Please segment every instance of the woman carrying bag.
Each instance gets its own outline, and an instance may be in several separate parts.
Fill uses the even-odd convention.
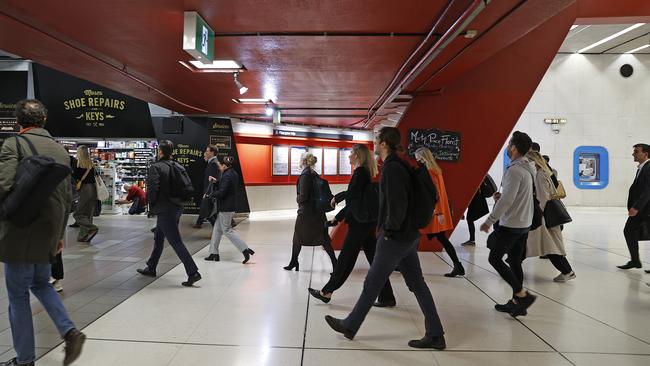
[[[316,298],[326,303],[330,302],[333,292],[341,287],[352,272],[360,251],[362,248],[369,263],[372,264],[376,249],[376,240],[375,232],[377,223],[379,199],[377,190],[373,187],[372,178],[377,175],[378,171],[377,165],[373,155],[366,145],[358,144],[353,146],[352,151],[349,157],[350,163],[355,169],[347,190],[336,195],[332,202],[332,206],[345,200],[347,206],[338,212],[335,219],[330,223],[334,226],[344,219],[348,225],[348,230],[336,266],[327,283],[321,290],[309,288],[309,293]],[[374,306],[383,307],[393,307],[397,304],[389,281],[387,281],[378,297],[378,301]]]
[[[290,262],[284,269],[290,271],[294,269],[299,272],[299,263],[298,259],[302,246],[322,246],[329,256],[332,263],[332,267],[336,268],[336,257],[325,229],[325,225],[327,220],[324,212],[316,207],[316,200],[317,196],[315,180],[318,176],[313,167],[317,163],[317,159],[312,153],[305,153],[301,159],[301,166],[303,170],[297,182],[297,193],[298,213],[295,224],[293,239],[292,254]]]
[[[548,228],[548,220],[544,218],[541,226],[536,229],[529,232],[527,243],[526,257],[533,257],[546,256],[551,262],[561,273],[553,279],[554,282],[565,282],[577,278],[567,259],[560,225]],[[547,208],[549,203],[557,196],[557,190],[551,178],[552,172],[543,157],[537,152],[533,151],[527,153],[526,157],[535,163],[537,170],[535,181],[535,192],[541,208],[543,211]]]
[[[435,237],[443,246],[453,263],[453,270],[443,276],[450,277],[462,276],[466,273],[460,261],[452,244],[446,236],[446,232],[454,229],[453,225],[450,208],[441,169],[436,162],[431,151],[425,147],[421,147],[415,153],[415,157],[420,166],[420,169],[428,169],[431,178],[438,191],[439,198],[434,211],[434,215],[429,226],[420,231],[427,236],[428,240],[432,240]]]
[[[492,196],[496,191],[492,178],[487,174],[469,205],[467,211],[466,220],[468,225],[469,235],[469,240],[461,244],[463,246],[475,246],[475,227],[474,222],[489,213],[489,208],[487,202],[487,198]]]
[[[98,232],[98,227],[93,224],[93,220],[96,203],[98,199],[96,184],[96,172],[90,157],[90,153],[88,147],[84,145],[80,145],[77,149],[77,165],[72,174],[77,182],[76,188],[79,193],[79,200],[78,205],[73,215],[75,221],[79,226],[79,232],[76,241],[89,243],[95,236]]]

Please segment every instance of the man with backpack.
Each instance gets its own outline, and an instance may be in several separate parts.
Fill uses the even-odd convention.
[[[182,213],[184,201],[194,193],[185,169],[176,162],[171,161],[174,145],[170,140],[161,140],[158,147],[158,161],[151,165],[149,169],[147,183],[148,200],[150,207],[149,213],[157,216],[157,223],[154,233],[154,248],[145,268],[136,270],[140,274],[152,277],[156,277],[156,268],[163,250],[164,239],[167,238],[170,244],[183,264],[189,279],[181,284],[189,288],[196,282],[200,280],[201,276],[195,263],[182,240],[178,226]]]
[[[4,271],[9,305],[9,319],[16,357],[9,361],[0,363],[3,366],[34,365],[36,356],[33,323],[29,291],[35,295],[50,316],[58,331],[65,341],[65,352],[64,365],[69,365],[79,357],[86,336],[78,330],[70,319],[60,298],[50,283],[51,265],[55,257],[63,248],[67,222],[72,201],[69,164],[70,160],[64,148],[54,140],[44,127],[48,115],[45,106],[37,100],[23,100],[16,104],[16,115],[18,123],[22,128],[18,136],[6,140],[0,152],[0,202],[5,210],[10,202],[30,183],[36,183],[34,189],[41,192],[33,192],[23,200],[21,209],[27,209],[27,215],[33,215],[28,222],[19,222],[16,218],[25,214],[19,210],[6,214],[0,221],[0,261],[5,263]],[[35,178],[30,182],[24,180],[30,172],[25,163],[37,163],[41,161],[63,168],[58,179]],[[47,195],[38,201],[38,209],[30,205],[30,197],[42,195]]]
[[[507,148],[507,153],[511,161],[503,176],[502,185],[503,192],[493,195],[496,203],[486,221],[481,225],[480,230],[487,233],[492,225],[496,224],[495,229],[488,237],[487,247],[490,249],[489,262],[512,288],[514,297],[505,304],[495,304],[495,309],[500,312],[507,312],[513,317],[527,315],[527,310],[535,300],[535,296],[527,292],[523,287],[523,277],[522,262],[529,232],[533,224],[535,207],[534,196],[534,178],[536,171],[534,163],[527,159],[525,155],[531,148],[532,141],[528,135],[515,130]],[[502,259],[507,253],[509,266]]]
[[[384,163],[380,180],[378,228],[379,236],[375,257],[367,275],[361,295],[354,308],[346,319],[337,319],[328,315],[325,319],[329,326],[349,339],[353,339],[390,275],[398,265],[407,285],[416,297],[425,318],[426,335],[421,339],[408,341],[408,346],[416,348],[430,348],[442,350],[446,347],[444,333],[431,293],[424,280],[417,251],[420,235],[418,230],[422,223],[430,221],[435,203],[435,192],[424,193],[419,178],[409,165],[398,157],[397,152],[401,138],[398,128],[384,127],[380,132],[375,146]],[[431,203],[428,218],[422,219],[418,200]]]

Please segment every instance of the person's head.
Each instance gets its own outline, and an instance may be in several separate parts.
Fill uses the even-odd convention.
[[[383,127],[380,131],[376,139],[375,144],[375,151],[384,159],[389,155],[396,152],[400,149],[401,135],[398,129],[394,127]]]
[[[553,174],[550,168],[540,153],[533,150],[530,150],[526,155],[527,158],[534,162],[537,169],[537,170],[541,170],[545,172],[549,177]]]
[[[540,146],[539,143],[533,142],[532,142],[531,146],[531,150],[537,152],[541,152]]]
[[[363,144],[355,144],[352,149],[350,156],[350,164],[356,167],[360,167],[361,166],[367,169],[371,177],[377,176],[378,172],[377,164],[373,153],[371,153],[367,146]]]
[[[88,169],[92,167],[92,161],[90,156],[90,152],[88,147],[84,145],[79,145],[77,148],[77,167],[85,169]]]
[[[15,114],[18,123],[22,128],[37,127],[42,127],[45,125],[47,117],[47,109],[40,101],[33,99],[26,99],[19,101],[16,105]]]
[[[218,166],[220,171],[222,172],[228,169],[232,168],[235,162],[235,158],[231,156],[224,156],[219,159],[219,163]]]
[[[641,143],[634,145],[634,150],[633,155],[635,163],[636,162],[642,163],[646,161],[650,156],[650,145],[642,143]]]
[[[519,131],[515,131],[512,136],[510,140],[507,149],[508,156],[512,161],[526,155],[527,152],[531,150],[532,141],[529,136],[525,133]]]
[[[160,159],[167,160],[171,159],[172,154],[174,149],[174,143],[168,140],[161,140],[158,146],[158,158]]]
[[[311,153],[307,152],[302,155],[301,160],[301,165],[299,165],[303,168],[308,168],[313,169],[313,168],[317,162],[317,157],[316,157]]]
[[[207,146],[205,151],[204,152],[204,160],[207,161],[217,155],[218,152],[218,148],[214,145],[211,144]]]
[[[132,187],[132,185],[128,183],[124,183],[126,184],[123,184],[123,190],[128,192]]]
[[[429,169],[437,172],[441,172],[441,169],[438,165],[430,149],[424,147],[420,147],[422,148],[417,149],[415,153],[415,157],[417,161],[425,165]]]

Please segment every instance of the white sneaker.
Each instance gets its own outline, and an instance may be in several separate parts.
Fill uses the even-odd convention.
[[[55,280],[52,284],[56,292],[61,292],[63,291],[63,287],[61,281],[62,280]]]
[[[573,271],[568,274],[561,274],[554,278],[553,281],[555,282],[559,282],[563,283],[576,278],[576,274]]]
[[[54,284],[56,281],[57,280],[52,277],[50,277],[49,283],[52,284]]]

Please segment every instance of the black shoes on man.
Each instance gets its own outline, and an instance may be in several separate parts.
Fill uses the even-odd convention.
[[[523,316],[527,316],[527,309],[536,301],[536,296],[528,293],[526,297],[517,297],[517,303],[514,303],[512,299],[505,304],[497,304],[494,306],[496,310],[500,312],[509,313],[512,317]]]
[[[629,269],[638,268],[642,268],[642,264],[639,262],[630,261],[624,265],[618,266],[617,267],[617,268],[625,270]]]

